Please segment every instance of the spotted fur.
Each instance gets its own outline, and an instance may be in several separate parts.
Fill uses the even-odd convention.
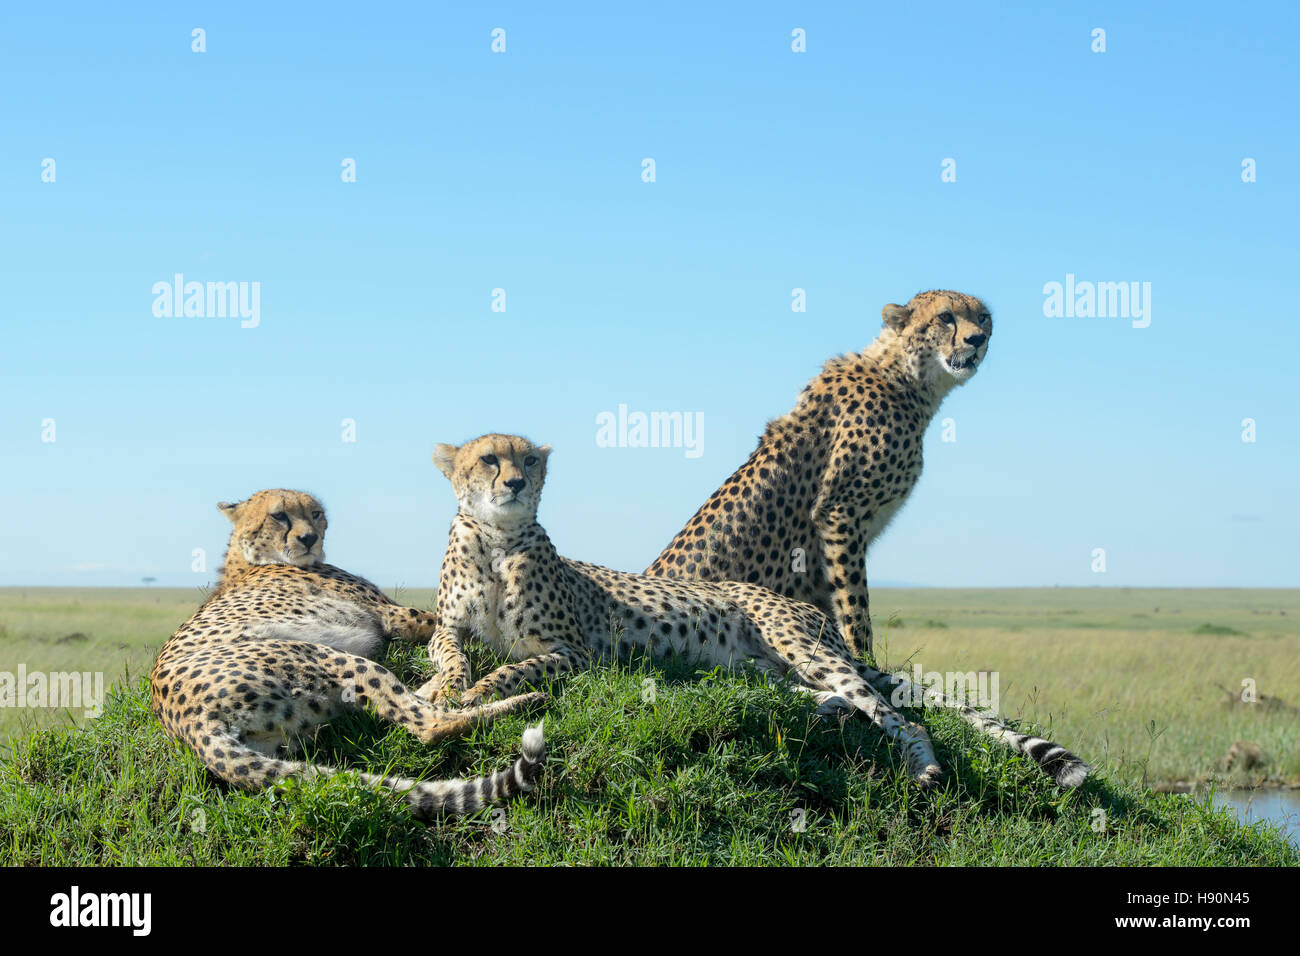
[[[728,668],[746,664],[793,681],[828,706],[843,701],[866,717],[903,750],[910,776],[924,788],[942,776],[925,729],[901,716],[863,676],[868,672],[883,680],[885,675],[855,666],[832,623],[818,608],[789,600],[757,586],[733,582],[710,584],[674,581],[624,573],[560,557],[535,518],[550,449],[516,436],[486,435],[461,447],[439,445],[434,460],[451,480],[461,506],[452,525],[438,593],[438,629],[428,648],[439,675],[417,692],[435,699],[458,698],[463,705],[475,704],[639,648],[659,657],[674,655]],[[514,660],[471,685],[463,644],[467,637],[479,638]]]
[[[858,656],[873,651],[865,560],[868,549],[901,507],[922,473],[922,436],[948,391],[972,377],[987,353],[993,323],[988,309],[979,299],[956,292],[932,291],[915,295],[905,306],[887,305],[882,311],[884,326],[878,338],[864,352],[833,358],[802,391],[793,410],[771,422],[748,460],[709,498],[646,571],[651,576],[697,581],[745,581],[817,606],[833,616],[840,633]]]
[[[434,634],[434,615],[394,603],[369,581],[323,563],[324,507],[303,492],[276,489],[259,492],[243,503],[219,505],[234,525],[218,588],[163,646],[151,673],[152,708],[169,735],[190,745],[214,774],[232,785],[255,790],[285,778],[335,774],[339,770],[288,759],[299,743],[339,714],[369,707],[428,743],[470,731],[476,725],[546,700],[536,693],[460,709],[441,707],[412,693],[389,671],[378,663],[392,638],[426,641]],[[539,726],[525,732],[522,755],[510,769],[472,780],[424,781],[362,773],[365,782],[399,791],[417,816],[468,812],[533,787],[545,745]]]
[[[896,687],[907,701],[922,699],[902,675],[889,675],[860,665],[860,657],[872,654],[872,638],[865,561],[868,548],[902,506],[921,474],[923,433],[948,391],[972,377],[987,353],[993,319],[980,299],[948,290],[919,293],[904,306],[890,304],[882,309],[883,331],[866,351],[834,358],[803,390],[793,411],[769,423],[752,456],[709,498],[647,570],[647,575],[685,581],[745,581],[812,604],[831,615],[852,650],[855,664],[876,690],[891,698]],[[1062,786],[1078,786],[1092,768],[1061,746],[1011,729],[994,715],[926,690],[924,697],[931,704],[952,708],[977,730],[1030,757]]]

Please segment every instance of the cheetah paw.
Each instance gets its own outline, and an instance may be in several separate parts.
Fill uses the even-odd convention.
[[[855,708],[846,698],[832,692],[824,692],[817,695],[818,706],[816,707],[815,714],[820,717],[831,717],[844,718],[852,714]]]
[[[922,790],[928,790],[936,786],[941,782],[943,774],[942,770],[937,764],[931,763],[925,767],[918,773],[914,773],[914,781],[918,788]]]

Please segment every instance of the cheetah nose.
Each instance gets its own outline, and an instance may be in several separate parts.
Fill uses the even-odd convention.
[[[965,338],[965,343],[973,347],[977,348],[985,342],[987,338],[987,335],[983,333],[978,333]]]
[[[310,549],[319,538],[318,534],[312,533],[298,536],[298,540],[300,541],[304,548]]]
[[[525,479],[521,477],[522,478],[515,478],[505,481],[505,485],[517,494],[522,490],[525,485]]]

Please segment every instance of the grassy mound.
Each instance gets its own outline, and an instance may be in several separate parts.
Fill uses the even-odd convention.
[[[636,664],[581,673],[556,686],[545,716],[549,755],[539,788],[511,805],[427,826],[412,820],[393,795],[368,789],[349,776],[246,793],[215,782],[190,750],[166,739],[150,711],[147,684],[139,677],[118,684],[100,717],[83,726],[29,730],[12,740],[9,756],[0,762],[0,864],[55,865],[795,864],[800,865],[1299,865],[1300,854],[1268,827],[1240,827],[1229,813],[1180,796],[1158,795],[1097,776],[1076,792],[1061,792],[1028,761],[982,739],[950,713],[923,713],[947,776],[939,791],[922,795],[907,783],[898,755],[864,720],[818,721],[806,700],[760,677]],[[463,739],[429,747],[376,718],[360,715],[335,722],[314,743],[313,759],[341,766],[429,778],[475,775],[500,769],[514,758],[527,717],[510,717]],[[403,647],[389,662],[405,680],[417,681],[425,668],[422,647]],[[482,653],[475,669],[495,663]]]

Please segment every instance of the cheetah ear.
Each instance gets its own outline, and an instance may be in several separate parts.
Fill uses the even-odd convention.
[[[552,446],[548,445],[544,445],[534,448],[535,451],[544,461],[547,460],[552,450]]]
[[[884,326],[895,331],[899,331],[904,327],[911,316],[911,310],[905,306],[890,303],[882,307],[882,318]]]
[[[232,523],[236,523],[241,515],[245,502],[234,503],[226,502],[219,502],[218,507]]]
[[[437,468],[448,478],[452,478],[454,463],[459,447],[443,443],[435,446],[433,454],[433,461]]]

